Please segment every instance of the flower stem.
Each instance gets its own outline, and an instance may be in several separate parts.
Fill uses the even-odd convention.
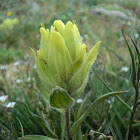
[[[133,109],[131,113],[131,116],[129,124],[128,130],[127,134],[128,132],[128,139],[131,140],[132,134],[131,130],[132,132],[131,128],[132,130],[132,124],[134,119],[134,115],[136,111],[138,98],[139,93],[139,89],[137,85],[135,88],[136,93],[133,106]]]
[[[70,109],[66,109],[65,111],[65,115],[66,127],[67,136],[68,140],[72,140],[70,133]]]

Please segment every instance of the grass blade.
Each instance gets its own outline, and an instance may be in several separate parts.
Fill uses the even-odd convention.
[[[27,136],[20,137],[19,140],[55,140],[57,139],[46,137],[47,136],[37,135],[25,135]]]
[[[18,140],[18,138],[14,125],[14,123],[11,124],[12,129],[12,133],[13,133],[14,140]]]
[[[95,69],[93,69],[97,75],[98,77],[107,89],[111,92],[113,92],[113,91],[107,84],[99,74]],[[115,97],[118,101],[120,101],[131,113],[132,111],[132,110],[129,105],[122,100],[117,94]]]
[[[104,95],[103,95],[94,101],[91,105],[86,111],[79,119],[79,120],[74,123],[71,129],[71,135],[73,135],[75,131],[80,125],[89,113],[97,106],[103,101],[108,98],[112,96],[115,96],[116,95],[128,93],[128,91],[118,91],[114,92],[111,92]]]
[[[86,105],[90,96],[92,92],[93,91],[89,91],[86,96],[78,111],[78,117],[81,117],[84,112],[85,108]]]
[[[129,44],[128,43],[123,30],[122,28],[121,32],[122,30],[122,34],[126,43],[131,57],[132,63],[132,72],[133,84],[136,79],[137,79],[136,68],[135,58]]]

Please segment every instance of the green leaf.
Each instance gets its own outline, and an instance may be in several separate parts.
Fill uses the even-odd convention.
[[[68,94],[66,90],[60,87],[56,87],[56,88],[52,90],[52,92],[50,96],[50,104],[52,107],[61,108],[70,108],[72,105],[74,101],[70,95]]]
[[[42,95],[46,98],[42,98],[49,104],[49,102],[50,92],[43,83],[39,76],[39,75],[36,71],[35,69],[33,73],[34,74],[36,83],[37,86],[40,91],[41,95]],[[63,115],[64,115],[64,111],[63,113],[62,109],[54,108],[54,109]]]
[[[114,140],[118,140],[116,135],[110,123],[109,126],[111,132],[114,139]]]
[[[134,27],[132,20],[131,23],[131,34],[135,42],[138,42],[136,40]]]
[[[130,37],[133,44],[135,48],[137,54],[138,62],[136,59],[137,63],[136,62],[137,69],[137,80],[136,78],[137,82],[138,82],[140,78],[140,52],[138,48],[137,43],[135,43],[135,41],[131,38],[133,37]]]
[[[96,73],[98,77],[107,89],[111,92],[113,92],[113,91],[103,79],[93,67],[94,72]],[[132,111],[132,110],[129,105],[122,100],[117,94],[115,97],[119,102],[120,100],[120,104],[121,102],[131,113]]]
[[[11,124],[12,129],[12,133],[13,133],[14,140],[18,140],[18,138],[14,125],[14,123]]]
[[[131,57],[132,63],[132,68],[131,66],[132,71],[131,75],[132,74],[131,76],[132,78],[133,86],[135,83],[135,79],[136,81],[137,77],[136,64],[134,55],[131,49],[129,44],[128,43],[123,30],[121,30],[122,32],[122,34],[126,43]]]
[[[122,137],[123,134],[117,121],[114,121],[112,125],[113,126],[115,130],[115,134],[117,135],[119,140],[123,140],[123,135]]]
[[[124,130],[122,131],[127,131],[127,127],[120,113],[118,113],[118,112],[115,105],[113,104],[112,106],[114,111],[116,115],[115,116],[115,121],[117,119],[118,120],[117,124],[122,127],[120,128]],[[119,122],[119,123],[118,124],[118,122]]]
[[[34,123],[35,123],[42,127],[42,128],[45,132],[46,130],[47,136],[51,137],[56,138],[56,136],[53,131],[52,131],[50,126],[48,122],[46,121],[48,120],[44,120],[40,117],[36,115],[30,111],[27,105],[22,102],[18,101],[15,101],[19,104],[17,105],[21,105],[23,108],[24,106],[24,108]]]
[[[136,123],[131,126],[133,127],[138,127],[139,128],[140,127],[140,123]]]
[[[140,30],[138,28],[134,27],[135,29],[135,31],[136,29],[139,35],[140,38]]]
[[[89,91],[84,99],[84,100],[81,105],[78,111],[78,117],[81,117],[84,112],[86,105],[90,96],[92,92],[93,91]]]
[[[36,84],[37,86],[40,91],[45,97],[44,99],[46,99],[46,102],[49,103],[49,98],[50,94],[49,91],[43,83],[39,76],[39,75],[34,69],[33,75],[34,73]]]
[[[65,138],[65,118],[63,114],[61,114],[61,138],[59,139],[64,140]]]
[[[25,135],[27,136],[20,137],[19,140],[56,140],[58,139],[50,138],[45,136],[39,135]]]
[[[76,130],[73,136],[72,135],[72,140],[82,140],[82,136],[81,127],[80,125]],[[77,111],[73,109],[74,115],[74,121],[77,121],[78,119],[78,115]]]
[[[136,50],[138,57],[140,63],[140,52],[137,45],[136,44],[132,38],[133,37],[130,37],[133,44]]]
[[[116,95],[128,93],[128,91],[117,91],[115,92],[111,92],[104,95],[103,95],[94,101],[91,105],[86,111],[79,119],[79,120],[74,123],[71,129],[71,133],[70,131],[71,135],[73,135],[75,131],[81,124],[88,114],[92,111],[93,111],[94,108],[106,99],[110,97],[111,96],[115,96]]]
[[[40,23],[41,27],[43,27],[45,29],[44,23]]]
[[[23,137],[24,136],[24,132],[22,124],[18,117],[17,118],[17,119],[21,127],[21,131]]]

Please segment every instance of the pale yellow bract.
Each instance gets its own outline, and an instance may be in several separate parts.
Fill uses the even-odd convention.
[[[77,27],[75,23],[68,21],[66,25],[60,20],[55,20],[50,30],[43,27],[40,28],[41,38],[41,49],[37,51],[37,56],[33,49],[31,49],[34,55],[36,64],[37,65],[37,69],[40,77],[46,86],[50,91],[57,86],[58,86],[66,90],[71,97],[77,97],[83,90],[84,89],[87,82],[89,70],[96,59],[99,46],[100,46],[101,41],[100,41],[91,49],[89,53],[86,52],[86,45],[82,43],[80,34]]]

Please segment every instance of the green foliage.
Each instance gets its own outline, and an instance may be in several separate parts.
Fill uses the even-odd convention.
[[[86,116],[87,118],[87,116],[96,106],[102,102],[104,102],[102,101],[108,98],[108,97],[117,95],[127,93],[129,92],[125,92],[121,91],[123,92],[119,91],[121,92],[111,92],[99,97],[100,98],[96,99],[86,111],[80,118],[80,119],[77,120],[74,124],[71,129],[71,134],[73,134],[75,132],[76,128],[80,127],[79,126],[85,118]]]
[[[8,50],[4,45],[1,49],[0,47],[0,59],[1,57],[0,62],[2,64],[9,63],[17,60],[23,58],[24,54],[23,56],[23,52],[14,48]]]

